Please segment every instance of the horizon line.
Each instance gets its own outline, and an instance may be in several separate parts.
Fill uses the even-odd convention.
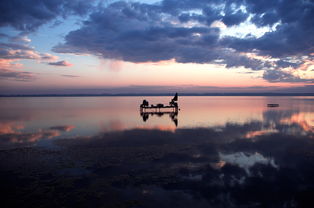
[[[100,97],[104,96],[102,97],[133,96],[173,96],[174,93],[80,93],[62,94],[57,93],[35,94],[0,94],[0,97]],[[178,93],[180,97],[181,96],[314,96],[314,93],[288,93],[290,92],[284,93],[271,92],[259,93],[239,93],[233,92],[235,93]]]

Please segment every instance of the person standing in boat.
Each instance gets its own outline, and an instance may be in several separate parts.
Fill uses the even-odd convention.
[[[177,107],[178,107],[177,100],[178,102],[178,94],[176,93],[172,100],[171,101],[170,103],[169,101],[170,106]]]
[[[174,101],[178,101],[178,94],[177,92],[172,100]]]

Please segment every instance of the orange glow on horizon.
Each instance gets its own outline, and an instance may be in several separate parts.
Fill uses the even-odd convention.
[[[18,82],[10,80],[4,80],[5,86],[13,88],[21,88],[25,89],[29,88],[50,89],[79,89],[108,88],[136,86],[152,86],[179,87],[184,90],[190,87],[228,87],[247,88],[256,86],[265,87],[277,87],[282,88],[300,86],[304,86],[304,83],[270,83],[262,78],[263,71],[251,71],[243,67],[227,69],[224,65],[212,64],[178,63],[173,59],[170,60],[157,62],[134,63],[114,60],[100,61],[100,65],[87,68],[79,64],[74,64],[70,69],[66,67],[57,69],[43,68],[38,65],[32,65],[31,63],[15,64],[10,61],[0,61],[0,65],[11,67],[33,69],[28,71],[34,73],[36,79],[29,82]],[[247,89],[247,92],[258,92],[258,88],[254,89]],[[72,77],[68,76],[62,76],[62,74],[68,75],[76,75]]]

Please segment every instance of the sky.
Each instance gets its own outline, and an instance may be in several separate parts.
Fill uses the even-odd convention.
[[[314,92],[314,0],[278,0],[270,1],[240,0],[147,0],[138,1],[92,0],[1,0],[0,5],[0,94],[87,93],[165,93],[177,91],[190,93],[237,92]]]

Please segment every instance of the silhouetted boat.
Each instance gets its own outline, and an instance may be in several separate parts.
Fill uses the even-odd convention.
[[[178,101],[178,94],[176,93],[175,95],[169,103],[169,105],[166,105],[159,103],[155,105],[149,105],[149,103],[148,101],[144,99],[141,105],[140,104],[140,109],[141,113],[146,111],[147,110],[155,110],[155,112],[160,112],[162,108],[163,109],[171,109],[173,113],[174,112],[178,112],[179,109],[177,101]]]
[[[279,107],[279,104],[267,104],[267,107]]]

